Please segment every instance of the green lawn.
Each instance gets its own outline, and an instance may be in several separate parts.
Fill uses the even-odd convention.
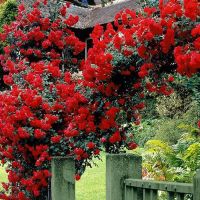
[[[3,167],[0,166],[0,183],[8,181],[7,180],[7,176],[5,171]],[[0,192],[2,188],[2,187],[1,183],[0,186]]]
[[[76,182],[76,200],[104,200],[105,198],[105,155],[104,153],[102,157],[103,161],[95,160],[95,163],[99,165],[97,166],[99,167],[93,166],[93,168],[87,168],[86,172],[84,174],[81,178],[81,180]],[[6,181],[6,175],[4,169],[0,167],[0,182],[2,182]],[[0,188],[1,190],[1,185]]]
[[[106,191],[105,182],[105,154],[102,155],[103,162],[98,160],[96,160],[96,162],[98,165],[98,167],[94,166],[93,168],[88,168],[82,177],[80,181],[77,182],[76,187],[76,199],[79,200],[102,200],[106,199],[105,195]]]
[[[6,182],[7,178],[6,179],[6,174],[4,168],[0,167],[0,182]],[[0,187],[1,189],[1,184]]]

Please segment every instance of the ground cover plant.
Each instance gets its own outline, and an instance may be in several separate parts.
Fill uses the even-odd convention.
[[[65,18],[69,4],[55,3],[45,1],[42,3],[36,2],[29,12],[23,5],[19,5],[19,13],[15,22],[10,25],[4,26],[4,31],[0,36],[1,41],[11,44],[4,48],[4,52],[1,56],[1,65],[7,73],[4,77],[5,84],[10,85],[10,89],[0,94],[1,99],[0,110],[0,159],[7,164],[8,179],[9,183],[2,184],[6,192],[0,195],[0,199],[46,199],[48,182],[50,175],[50,161],[52,156],[58,156],[73,155],[76,160],[76,179],[79,180],[86,167],[94,157],[98,157],[101,150],[112,153],[118,153],[126,147],[132,149],[138,147],[134,141],[134,135],[128,131],[134,122],[137,126],[141,120],[140,112],[145,106],[144,97],[151,92],[166,95],[170,95],[173,91],[171,84],[174,80],[172,74],[175,70],[181,75],[190,77],[194,74],[199,72],[200,60],[200,28],[199,24],[200,6],[197,0],[180,2],[175,0],[171,0],[166,4],[161,0],[158,8],[145,7],[141,12],[137,13],[132,10],[127,9],[121,12],[116,16],[114,25],[108,24],[106,29],[99,25],[95,27],[91,37],[93,41],[93,46],[88,53],[88,58],[84,61],[80,61],[77,56],[84,48],[84,43],[80,41],[70,29],[79,19],[75,16],[69,16]],[[48,13],[43,12],[47,5],[50,9]],[[83,76],[75,76],[81,71]]]

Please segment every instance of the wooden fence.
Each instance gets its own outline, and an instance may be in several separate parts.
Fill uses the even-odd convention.
[[[142,180],[142,161],[141,157],[130,154],[122,154],[116,155],[108,154],[106,157],[106,200],[157,200],[158,196],[158,191],[163,191],[167,192],[168,196],[168,200],[185,200],[186,195],[190,195],[192,200],[200,200],[200,170],[198,171],[193,179],[193,183],[182,183],[170,182],[156,181]],[[73,158],[57,157],[52,159],[52,171],[51,192],[52,200],[75,200],[75,183],[74,179],[75,167],[75,163]]]
[[[166,191],[168,195],[168,199],[170,200],[174,200],[176,197],[176,200],[184,200],[186,194],[193,194],[193,184],[176,183],[172,182],[152,181],[147,181],[136,179],[129,179],[125,180],[125,198],[126,200],[130,200],[137,199],[137,193],[138,189],[142,189],[142,199],[147,200],[156,200],[158,197],[158,191]]]

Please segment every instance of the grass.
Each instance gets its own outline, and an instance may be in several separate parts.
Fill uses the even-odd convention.
[[[102,161],[96,159],[95,162],[98,166],[93,166],[93,168],[87,168],[85,173],[84,174],[81,178],[81,180],[76,182],[76,200],[102,200],[106,199],[105,196],[106,191],[105,184],[105,154],[102,154]],[[1,166],[0,168],[0,183],[3,182],[7,182],[5,181],[7,180],[5,171]],[[1,183],[0,185],[0,191],[1,189]]]
[[[6,172],[5,171],[3,167],[0,167],[0,182],[6,182],[7,180]],[[1,184],[0,187],[1,189]]]
[[[76,199],[79,200],[102,200],[106,199],[106,194],[105,196],[106,191],[105,182],[105,154],[103,154],[102,156],[102,160],[104,161],[95,160],[95,164],[96,162],[98,164],[98,168],[97,166],[93,166],[93,168],[88,168],[84,174],[81,178],[81,180],[76,183]]]

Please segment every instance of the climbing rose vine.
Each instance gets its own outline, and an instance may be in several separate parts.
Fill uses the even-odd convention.
[[[158,9],[153,7],[145,7],[141,12],[137,13],[133,10],[127,9],[117,14],[115,18],[114,25],[110,24],[104,30],[103,26],[97,25],[91,35],[93,42],[93,48],[89,49],[88,58],[82,65],[83,75],[87,86],[93,89],[99,97],[98,103],[102,105],[102,115],[106,116],[106,108],[114,106],[118,109],[116,115],[118,120],[117,124],[110,124],[107,118],[101,121],[104,125],[105,131],[115,128],[121,133],[121,130],[127,129],[128,122],[140,123],[140,112],[145,106],[145,96],[149,93],[156,93],[166,95],[170,95],[173,91],[171,84],[174,80],[173,73],[177,72],[182,75],[190,77],[194,74],[199,72],[200,68],[200,12],[200,3],[196,0],[191,1],[187,0],[183,2],[176,0],[171,0],[166,4],[161,0]],[[125,118],[125,123],[122,122]]]
[[[83,145],[84,136],[80,136],[82,141],[78,139],[80,134],[73,122],[74,118],[79,118],[80,124],[86,117],[91,126],[87,129],[88,133],[94,129],[92,113],[91,115],[85,106],[88,100],[83,94],[85,91],[80,85],[78,90],[78,83],[74,74],[78,69],[77,55],[84,49],[85,44],[79,40],[69,28],[79,21],[77,17],[71,15],[65,18],[66,12],[69,5],[67,4],[63,6],[58,4],[54,4],[56,11],[43,14],[43,12],[51,2],[47,6],[37,2],[33,6],[33,10],[27,11],[22,4],[19,7],[19,13],[15,22],[10,25],[4,25],[4,32],[0,35],[1,41],[5,41],[11,45],[4,47],[4,53],[1,57],[1,64],[7,75],[3,76],[6,84],[10,85],[11,89],[0,94],[1,101],[0,106],[0,157],[2,164],[7,163],[8,183],[3,183],[4,193],[0,195],[0,199],[46,199],[48,182],[50,175],[50,164],[51,156],[62,156],[75,154],[77,157],[77,169],[82,169],[87,161],[80,160],[80,154],[86,159],[90,157],[94,154],[98,154],[98,147],[92,146],[89,137],[87,146],[84,151],[80,146]]]
[[[30,11],[26,10],[23,5],[19,5],[19,13],[14,23],[4,27],[4,31],[0,36],[1,41],[6,41],[9,45],[4,48],[4,53],[1,57],[1,64],[6,74],[4,78],[5,83],[10,85],[10,90],[5,91],[0,94],[0,157],[2,164],[6,163],[9,183],[4,183],[3,188],[8,192],[0,195],[0,199],[20,199],[24,200],[33,199],[47,199],[47,191],[48,181],[51,175],[50,170],[50,161],[53,156],[61,156],[72,155],[76,160],[76,178],[78,180],[93,157],[99,157],[100,151],[104,149],[111,153],[118,153],[126,147],[130,149],[137,148],[134,142],[134,135],[128,131],[133,122],[137,125],[141,119],[140,111],[145,108],[145,96],[150,92],[168,95],[172,93],[171,83],[174,79],[172,75],[174,71],[189,77],[199,72],[200,64],[200,6],[197,0],[186,0],[182,3],[175,0],[170,0],[166,5],[161,0],[159,8],[153,8],[147,7],[138,13],[132,10],[127,9],[117,14],[115,18],[114,25],[108,24],[105,30],[100,24],[95,27],[91,35],[93,46],[88,53],[88,58],[84,61],[79,62],[79,54],[84,50],[84,43],[77,38],[70,28],[77,23],[78,17],[67,14],[68,4],[55,3],[53,11],[45,13],[51,6],[51,2],[35,3]]]

